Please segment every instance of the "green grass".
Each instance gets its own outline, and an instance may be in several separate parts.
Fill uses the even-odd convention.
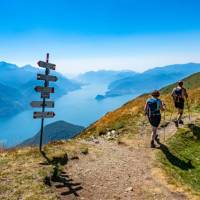
[[[178,130],[176,134],[167,142],[167,145],[161,145],[161,150],[158,154],[158,159],[161,163],[161,165],[166,171],[170,175],[172,182],[177,181],[187,186],[194,193],[200,195],[200,128],[199,124],[197,125],[191,125],[193,124],[188,125],[184,128]]]
[[[199,87],[200,83],[200,72],[193,74],[190,76],[184,79],[183,78],[184,83],[184,87],[187,89],[193,89]],[[176,83],[169,85],[161,89],[161,93],[164,94],[166,94],[171,93],[172,89],[177,86],[177,83]]]

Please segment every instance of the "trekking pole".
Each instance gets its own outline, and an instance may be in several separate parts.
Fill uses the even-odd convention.
[[[189,103],[187,98],[186,100],[188,111],[188,116],[190,122],[191,120],[191,115]]]
[[[143,137],[145,128],[146,115],[145,114],[144,119],[142,123],[142,130],[140,132],[140,136]]]
[[[174,110],[172,109],[169,121],[170,123],[172,121],[172,117],[173,117]]]
[[[164,119],[163,117],[164,121],[164,143],[165,141],[165,129],[166,125],[165,118],[165,109],[164,111]]]

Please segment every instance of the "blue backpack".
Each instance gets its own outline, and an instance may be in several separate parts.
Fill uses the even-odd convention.
[[[148,110],[148,114],[149,116],[156,115],[160,115],[160,103],[161,105],[160,99],[153,98],[149,98],[147,101]]]

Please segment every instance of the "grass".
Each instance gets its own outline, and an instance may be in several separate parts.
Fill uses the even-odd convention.
[[[89,146],[84,144],[82,144],[77,141],[58,141],[45,146],[44,149],[45,155],[44,157],[39,153],[38,148],[31,147],[11,150],[0,154],[0,200],[16,200],[20,199],[27,200],[36,200],[40,199],[45,200],[52,200],[59,199],[53,188],[45,184],[45,179],[49,177],[53,179],[59,178],[60,173],[62,172],[64,167],[67,163],[68,159],[73,159],[74,156],[78,156],[82,153],[88,152]],[[45,160],[45,156],[47,157]]]
[[[168,141],[166,146],[162,144],[161,149],[162,151],[158,153],[157,157],[161,164],[161,165],[166,171],[172,181],[180,183],[187,186],[193,193],[200,195],[200,126],[200,122],[197,122],[198,125],[194,125],[192,124],[188,125],[184,128],[178,130],[176,134]]]
[[[183,78],[184,83],[184,87],[187,89],[189,89],[194,88],[192,89],[199,87],[200,83],[200,72],[196,73],[195,73],[188,77],[184,79]],[[164,94],[172,93],[171,92],[174,87],[176,87],[177,83],[173,84],[172,84],[161,89],[161,93]]]

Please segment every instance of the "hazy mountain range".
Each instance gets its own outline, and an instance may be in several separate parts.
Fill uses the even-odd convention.
[[[84,84],[102,83],[104,83],[108,84],[113,81],[124,78],[131,76],[136,74],[136,72],[129,70],[116,71],[112,70],[100,70],[96,71],[89,71],[85,73],[83,73],[79,75],[74,79],[77,80]]]
[[[37,81],[36,79],[37,73],[43,73],[45,70],[41,69],[27,65],[23,67],[19,67],[16,65],[4,62],[0,62],[0,94],[1,92],[0,99],[0,117],[9,117],[17,113],[30,107],[29,105],[32,100],[40,100],[40,94],[34,91],[34,87],[37,85],[43,85],[43,81]],[[55,83],[52,83],[52,86],[55,87],[55,94],[51,94],[53,99],[57,98],[68,92],[73,90],[80,89],[80,84],[74,81],[68,79],[60,74],[56,72],[52,72],[52,74],[57,76],[59,80]]]
[[[96,99],[101,100],[108,97],[112,97],[125,95],[129,94],[138,95],[142,93],[148,92],[154,89],[159,89],[166,85],[170,84],[191,74],[200,71],[200,64],[194,63],[190,63],[186,64],[180,64],[172,65],[161,67],[154,68],[146,71],[142,73],[138,73],[129,70],[119,71],[108,70],[90,71],[79,75],[73,80],[71,80],[58,73],[54,71],[50,72],[54,75],[58,76],[58,81],[50,84],[55,88],[55,94],[51,95],[53,99],[57,98],[68,92],[73,90],[80,89],[82,84],[107,84],[108,88],[105,94],[97,94]],[[9,117],[22,111],[30,108],[30,101],[40,99],[40,95],[33,90],[36,85],[42,85],[42,81],[36,81],[36,74],[45,71],[41,69],[27,65],[23,67],[19,67],[16,65],[4,62],[0,62],[0,93],[1,91],[0,100],[0,117]]]
[[[49,124],[44,127],[43,144],[46,144],[53,141],[64,140],[65,138],[65,140],[73,137],[80,133],[84,128],[84,127],[76,125],[63,121],[57,121],[50,124]],[[16,146],[28,146],[39,145],[40,137],[40,130],[38,133],[31,138],[28,139]]]
[[[131,75],[124,78],[122,78],[118,79],[111,82],[108,87],[108,91],[105,94],[96,96],[96,99],[100,100],[108,97],[112,97],[125,95],[130,94],[138,95],[139,94],[148,92],[155,89],[159,89],[166,85],[170,84],[179,80],[196,72],[200,72],[200,64],[196,63],[188,63],[186,64],[178,64],[161,67],[154,68],[141,73],[129,74]]]

